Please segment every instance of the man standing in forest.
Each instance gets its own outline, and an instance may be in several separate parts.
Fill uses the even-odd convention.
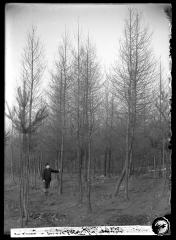
[[[45,167],[42,173],[42,179],[44,184],[44,188],[45,196],[49,195],[48,194],[48,190],[50,186],[51,178],[51,173],[58,173],[61,171],[59,170],[54,170],[51,168],[50,167],[49,163],[47,163],[46,162]]]

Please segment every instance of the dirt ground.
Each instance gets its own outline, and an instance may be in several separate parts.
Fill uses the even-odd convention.
[[[129,184],[129,201],[125,200],[123,186],[121,188],[119,194],[115,199],[112,195],[114,191],[117,178],[108,178],[98,177],[92,181],[91,199],[92,205],[92,213],[87,214],[85,196],[83,205],[78,205],[77,182],[76,176],[65,174],[64,176],[63,189],[63,194],[59,196],[57,181],[53,178],[48,199],[46,199],[42,190],[42,184],[40,179],[38,179],[36,188],[30,187],[29,200],[29,205],[30,219],[27,227],[39,227],[62,226],[85,226],[108,225],[151,225],[152,221],[158,216],[162,216],[171,212],[169,199],[170,193],[167,180],[157,178],[153,178],[149,175],[145,175],[137,177],[132,177]],[[8,177],[5,181],[4,208],[4,232],[9,234],[10,228],[20,227],[19,196],[18,186],[13,183]]]

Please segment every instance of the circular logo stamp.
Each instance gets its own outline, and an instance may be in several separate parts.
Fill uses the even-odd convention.
[[[170,224],[168,220],[164,217],[159,217],[155,219],[152,224],[152,229],[155,234],[160,235],[165,235],[167,232],[168,234],[168,232],[170,228]]]

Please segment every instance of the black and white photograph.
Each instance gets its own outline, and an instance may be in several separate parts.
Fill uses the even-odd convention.
[[[128,235],[132,234],[151,235],[170,235],[170,224],[165,215],[171,215],[171,157],[172,151],[170,147],[171,134],[171,100],[172,96],[171,79],[172,60],[170,50],[170,45],[172,22],[172,13],[171,4],[145,3],[132,4],[54,3],[7,3],[5,7],[5,82],[4,117],[5,121],[4,134],[4,234],[16,236],[31,234],[42,237],[46,234],[52,236],[83,235]]]

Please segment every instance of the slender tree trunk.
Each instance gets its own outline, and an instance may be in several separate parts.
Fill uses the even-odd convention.
[[[23,229],[24,223],[24,219],[23,221],[24,216],[23,201],[23,166],[24,162],[23,160],[24,158],[22,153],[21,151],[20,158],[20,164],[21,168],[20,166],[19,179],[19,196],[20,202],[19,200],[20,214],[20,224]]]
[[[130,23],[129,21],[130,27],[130,38],[129,52],[130,50],[129,57],[129,62],[130,70],[129,68],[130,85],[128,88],[128,108],[127,125],[126,142],[126,158],[125,165],[126,169],[125,174],[125,191],[126,199],[128,199],[128,187],[129,169],[129,161],[130,147],[131,123],[131,116],[133,107],[132,102],[133,101],[132,96],[132,78],[133,80],[132,73],[133,73],[132,70],[132,35],[131,29],[132,13],[130,9]]]
[[[76,157],[74,158],[74,172],[77,174],[77,158]],[[77,149],[76,149],[76,154],[77,154]],[[76,155],[75,155],[76,156]]]
[[[40,179],[42,175],[41,174],[41,168],[42,164],[41,157],[41,150],[38,157],[39,162],[38,160],[38,175]]]
[[[63,68],[64,74],[64,78],[63,95],[62,103],[63,109],[62,114],[61,119],[62,117],[62,123],[61,128],[62,126],[61,133],[62,131],[61,144],[61,163],[60,180],[60,194],[62,194],[63,190],[63,180],[62,182],[63,174],[63,164],[64,160],[65,140],[66,122],[66,96],[67,80],[67,74],[66,70],[67,66],[67,51],[66,38],[66,34],[65,36],[64,53],[64,62],[65,60],[64,66],[64,70]]]
[[[120,178],[119,178],[117,183],[116,186],[114,196],[117,196],[119,192],[120,186],[122,182],[125,175],[126,170],[126,166],[124,166],[124,167],[121,174]]]
[[[125,176],[125,193],[127,201],[128,199],[128,187],[129,171],[129,156],[130,152],[128,151],[130,151],[129,146],[129,140],[130,136],[129,135],[130,128],[129,124],[130,122],[131,121],[127,122],[127,129],[126,144],[126,154],[125,169],[126,167]]]
[[[11,142],[11,177],[14,183],[16,183],[14,177],[14,152],[13,145]]]
[[[108,151],[108,177],[110,177],[111,171],[111,146]]]
[[[60,161],[61,159],[60,164],[60,178],[59,193],[62,194],[63,192],[63,184],[62,180],[63,168],[63,159],[64,155],[63,157],[64,153],[64,137],[62,133],[61,142],[61,156]]]
[[[29,156],[27,152],[27,145],[26,138],[26,134],[23,134],[23,152],[21,160],[20,183],[20,207],[21,223],[21,227],[27,225],[28,220],[29,216],[28,209],[28,192],[29,178],[28,174],[29,162]],[[24,220],[23,218],[24,216]]]
[[[162,163],[163,167],[163,177],[165,177],[165,169],[164,171],[165,165],[165,143],[164,138],[163,136],[162,143],[162,155],[163,165]]]
[[[43,156],[42,151],[40,155],[41,159],[40,172],[42,175],[43,165]]]
[[[34,156],[34,160],[35,164],[34,169],[34,186],[36,190],[37,186],[37,180],[36,177],[37,179],[37,174],[38,160],[37,162],[38,158],[37,160],[36,156]]]
[[[86,147],[85,145],[84,150],[82,149],[81,153],[82,151],[81,157],[82,155],[82,159],[84,159],[84,165],[83,163],[84,169],[84,180],[86,184],[87,180],[87,171],[88,157],[88,152]]]
[[[34,164],[33,157],[30,153],[29,158],[29,163],[30,161],[29,168],[31,182],[32,187],[34,187]]]
[[[154,178],[156,178],[156,166],[155,155],[154,158]]]
[[[29,199],[29,173],[28,169],[29,165],[28,162],[29,164],[29,158],[27,153],[26,159],[25,170],[24,185],[24,205],[25,221],[25,225],[27,225],[29,218],[29,208],[28,210],[29,203],[28,205]]]
[[[131,121],[127,120],[126,141],[126,155],[124,167],[120,177],[117,183],[115,191],[114,196],[118,196],[117,195],[119,191],[120,186],[125,176],[125,192],[127,200],[128,198],[128,185],[129,169],[129,122]]]
[[[13,143],[12,141],[10,145],[11,149],[11,177],[14,183],[16,184],[14,177],[14,152]],[[14,134],[13,124],[12,125],[12,139]]]
[[[29,167],[30,181],[32,188],[34,184],[33,181],[33,177],[34,179],[33,174],[33,161],[31,153],[29,156]]]
[[[56,151],[56,160],[57,158],[56,164],[56,168],[59,169],[60,156],[60,152],[58,144],[59,146],[58,142],[57,145],[58,149]],[[58,174],[56,174],[56,176],[58,184],[60,184],[60,175]]]
[[[29,110],[29,124],[28,141],[28,147],[29,161],[33,160],[32,159],[31,155],[32,151],[31,146],[31,140],[32,136],[31,129],[32,115],[33,99],[33,93],[34,79],[33,75],[34,71],[33,73],[34,68],[34,64],[33,53],[34,55],[33,48],[33,39],[31,42],[31,59],[30,74],[31,74],[30,77],[31,78],[30,85],[30,93]],[[33,178],[33,171],[31,171],[31,178]]]
[[[134,149],[131,149],[130,153],[129,166],[129,178],[132,176],[134,168],[133,165],[133,160],[132,162],[133,156],[133,151],[132,150]]]
[[[78,199],[80,205],[81,203],[82,205],[83,198],[82,183],[82,170],[81,170],[82,168],[80,152],[80,147],[78,144],[77,148],[77,152],[78,166],[78,176],[79,190],[79,201]]]
[[[80,38],[79,27],[79,23],[78,23],[77,46],[77,74],[78,72],[77,81],[78,92],[77,95],[77,152],[78,168],[78,175],[79,193],[79,200],[78,200],[81,205],[82,203],[83,198],[82,183],[82,169],[81,171],[82,165],[81,158],[80,154],[81,154],[80,134]]]
[[[91,177],[90,172],[91,168],[90,170],[91,166],[91,137],[89,137],[88,148],[88,161],[87,176],[87,209],[88,213],[92,211],[91,202]]]
[[[93,172],[93,176],[95,179],[96,171],[96,157],[94,157]]]
[[[106,176],[107,170],[107,149],[106,147],[104,154],[104,176]]]

